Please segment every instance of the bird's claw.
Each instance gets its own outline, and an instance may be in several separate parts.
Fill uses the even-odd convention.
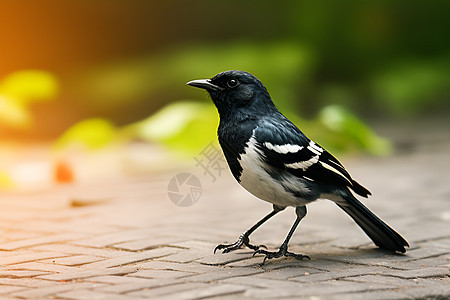
[[[267,259],[278,258],[284,256],[289,257],[293,257],[298,260],[309,259],[310,261],[310,257],[306,255],[298,254],[290,252],[287,251],[287,247],[282,247],[276,252],[272,252],[264,250],[259,249],[257,250],[253,253],[253,257],[257,254],[261,254],[265,255],[262,265],[264,264]]]
[[[243,234],[242,234],[236,242],[231,244],[219,244],[219,245],[215,247],[214,252],[215,254],[217,250],[221,250],[223,249],[222,253],[228,253],[235,250],[239,249],[245,246],[253,250],[257,251],[261,248],[263,248],[267,249],[268,248],[264,245],[253,245],[249,243],[249,239],[247,235]]]

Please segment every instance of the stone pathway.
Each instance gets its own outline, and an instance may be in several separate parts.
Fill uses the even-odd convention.
[[[272,209],[270,205],[255,198],[239,187],[226,170],[214,183],[197,168],[187,171],[197,175],[202,184],[202,193],[198,202],[189,207],[177,207],[168,199],[167,184],[177,172],[135,177],[119,176],[115,178],[81,185],[63,186],[39,193],[4,193],[0,195],[0,299],[210,299],[261,299],[265,298],[310,299],[448,299],[450,295],[450,146],[437,149],[416,151],[386,158],[360,158],[343,161],[354,177],[373,192],[374,196],[363,202],[407,239],[412,246],[405,255],[393,254],[376,248],[358,227],[331,201],[319,201],[310,205],[306,216],[291,241],[291,251],[309,255],[311,260],[298,261],[288,258],[271,260],[261,267],[262,256],[252,257],[252,251],[245,249],[226,254],[213,254],[214,247],[219,243],[235,241],[240,234]],[[250,239],[256,244],[264,244],[273,249],[282,242],[295,218],[294,209],[288,209],[275,217],[253,234]]]

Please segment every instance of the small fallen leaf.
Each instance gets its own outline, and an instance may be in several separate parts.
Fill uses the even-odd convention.
[[[59,183],[70,183],[74,181],[74,174],[72,168],[67,162],[61,161],[57,161],[55,165],[54,176],[56,182]]]

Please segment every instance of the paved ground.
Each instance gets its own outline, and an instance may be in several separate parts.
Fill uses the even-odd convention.
[[[270,205],[254,198],[237,185],[226,170],[214,181],[198,167],[187,170],[198,177],[203,187],[200,200],[191,207],[177,207],[168,199],[167,186],[175,171],[145,176],[118,176],[79,185],[63,186],[39,193],[3,193],[0,200],[0,299],[140,299],[147,298],[170,299],[232,299],[236,298],[253,299],[269,298],[308,299],[448,299],[450,295],[450,176],[450,146],[446,143],[434,143],[431,136],[429,141],[411,148],[407,141],[402,144],[407,151],[389,158],[357,158],[343,160],[353,175],[373,192],[374,196],[364,202],[410,242],[411,247],[405,255],[395,255],[376,248],[353,222],[330,201],[320,201],[309,206],[308,214],[291,241],[291,251],[310,255],[311,260],[275,259],[261,266],[262,256],[252,257],[252,252],[244,249],[230,254],[212,254],[216,244],[233,241],[246,229],[270,210]],[[277,216],[252,235],[252,241],[275,248],[282,242],[296,216],[291,208]]]

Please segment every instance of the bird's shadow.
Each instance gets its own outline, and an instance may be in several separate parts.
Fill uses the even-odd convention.
[[[239,255],[248,256],[243,260],[250,260],[246,266],[251,267],[255,267],[273,269],[281,268],[286,266],[295,268],[316,267],[320,269],[320,266],[329,263],[329,264],[338,263],[365,265],[376,265],[385,263],[390,261],[395,262],[400,258],[403,260],[409,258],[408,254],[399,253],[380,248],[366,247],[362,247],[358,248],[328,248],[327,251],[315,249],[311,249],[301,252],[295,252],[307,255],[312,259],[305,259],[299,260],[292,257],[284,257],[264,260],[264,255],[260,254],[253,255],[253,250],[241,250],[234,252]],[[293,247],[293,250],[298,247]]]

